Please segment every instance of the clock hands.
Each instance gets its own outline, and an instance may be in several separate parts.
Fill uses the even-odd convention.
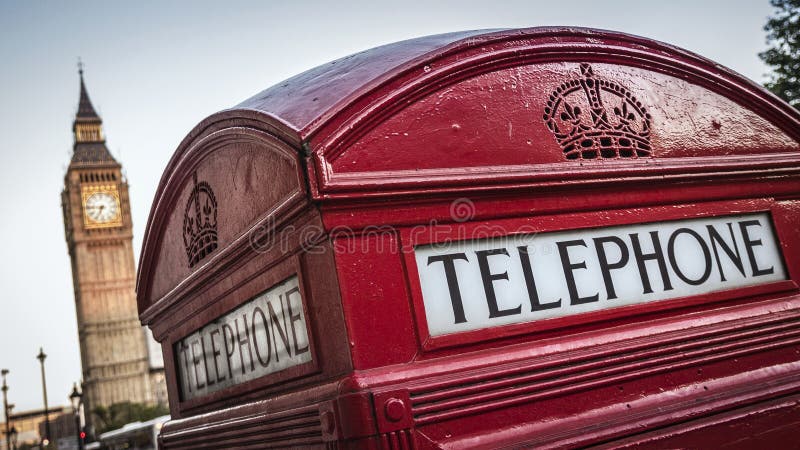
[[[90,195],[84,204],[84,207],[87,218],[93,222],[102,224],[111,221],[117,217],[119,209],[117,204],[115,202],[116,200],[113,196],[106,193],[101,192]]]

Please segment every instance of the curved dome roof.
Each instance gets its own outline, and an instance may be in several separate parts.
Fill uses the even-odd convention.
[[[228,111],[257,111],[268,115],[297,132],[299,138],[304,140],[350,106],[371,95],[375,100],[382,88],[401,78],[405,83],[436,78],[431,72],[466,64],[479,63],[485,57],[505,52],[550,54],[551,58],[537,58],[543,60],[607,60],[624,58],[626,64],[643,65],[653,69],[672,73],[680,66],[683,78],[705,79],[708,88],[735,98],[744,105],[774,110],[773,118],[783,123],[783,129],[798,137],[800,124],[797,111],[775,97],[758,84],[708,59],[677,47],[653,40],[617,32],[575,27],[537,27],[524,29],[471,30],[421,37],[380,46],[344,57],[308,70],[268,88],[233,107]]]

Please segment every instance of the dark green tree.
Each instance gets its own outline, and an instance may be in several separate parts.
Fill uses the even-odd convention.
[[[766,51],[759,54],[760,58],[773,69],[770,81],[766,84],[767,88],[796,108],[800,109],[800,0],[771,0],[772,6],[776,8],[774,15],[768,19],[764,29],[767,33],[767,41],[770,46]]]
[[[139,403],[127,402],[122,402],[113,404],[106,408],[101,406],[97,407],[92,410],[95,420],[96,434],[98,435],[107,431],[118,429],[129,423],[139,421],[146,421],[169,413],[168,409],[162,405],[147,405]]]

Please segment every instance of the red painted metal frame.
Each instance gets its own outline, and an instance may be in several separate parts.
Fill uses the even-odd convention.
[[[161,432],[165,448],[262,448],[269,445],[362,448],[560,447],[676,444],[691,447],[710,436],[727,437],[726,426],[741,426],[752,416],[765,428],[783,412],[786,424],[800,430],[800,411],[790,403],[800,396],[800,372],[796,363],[800,345],[800,181],[800,113],[750,81],[702,57],[662,43],[620,33],[576,28],[540,28],[454,33],[402,42],[363,52],[300,74],[198,124],[179,146],[162,177],[147,226],[137,285],[140,315],[163,344],[173,419]],[[571,316],[436,337],[429,337],[412,246],[470,234],[482,225],[501,226],[511,234],[532,228],[544,232],[756,212],[770,212],[788,273],[785,281]],[[424,146],[369,146],[366,139],[429,95],[504,69],[548,63],[619,65],[702,88],[719,97],[721,112],[765,121],[781,146],[763,146],[752,151],[716,149],[707,141],[676,138],[677,156],[581,163],[559,161],[471,166],[470,154],[454,152],[446,167],[417,170]],[[294,273],[298,273],[315,366],[259,378],[194,401],[179,401],[172,344]],[[170,216],[192,171],[219,151],[254,137],[295,164],[285,177],[298,183],[292,195],[277,204],[265,204],[256,219],[234,230],[239,234],[187,275],[173,267],[178,283],[161,296],[151,290],[159,255],[170,235]],[[255,255],[250,232],[259,227],[291,244],[285,253],[273,247]],[[452,201],[467,198],[475,204],[474,217],[467,223],[455,223],[450,210]],[[336,245],[385,245],[396,253],[347,253]],[[542,141],[524,150],[537,157],[557,145],[541,136]],[[310,252],[301,235],[310,234],[328,253]],[[368,163],[375,154],[395,164],[387,169]],[[369,228],[387,226],[393,231],[373,236]],[[450,235],[425,234],[450,227]],[[449,119],[425,125],[450,127]],[[235,181],[214,188],[235,189]],[[625,81],[635,84],[630,69]]]
[[[734,201],[679,205],[668,207],[620,211],[610,210],[592,212],[559,214],[543,217],[536,217],[456,224],[436,225],[416,229],[404,228],[400,232],[407,277],[413,301],[413,311],[421,347],[425,350],[433,350],[493,340],[521,334],[534,334],[541,331],[557,329],[568,329],[577,325],[624,317],[632,319],[639,315],[697,305],[711,306],[715,303],[770,294],[797,292],[799,288],[782,257],[783,264],[787,270],[786,280],[692,296],[617,307],[576,315],[532,321],[439,336],[431,336],[428,329],[425,309],[413,247],[422,245],[472,240],[476,230],[491,228],[509,230],[504,236],[512,236],[520,234],[517,230],[525,226],[523,234],[581,229],[658,222],[706,217],[722,217],[738,214],[765,212],[772,213],[770,200],[756,201]],[[784,242],[785,231],[779,229],[775,232],[779,242]],[[630,221],[630,215],[636,216],[638,220]],[[431,228],[441,228],[437,232]],[[434,235],[439,239],[429,239]]]

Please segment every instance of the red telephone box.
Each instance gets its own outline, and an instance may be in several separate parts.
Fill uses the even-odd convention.
[[[366,448],[636,447],[715,448],[794,443],[800,428],[800,165],[800,114],[757,85],[702,57],[662,43],[620,33],[572,28],[535,29],[461,32],[404,41],[359,53],[302,73],[198,124],[178,147],[163,176],[149,218],[139,271],[138,299],[141,318],[164,348],[172,420],[161,429],[161,447],[169,450],[285,447]]]

